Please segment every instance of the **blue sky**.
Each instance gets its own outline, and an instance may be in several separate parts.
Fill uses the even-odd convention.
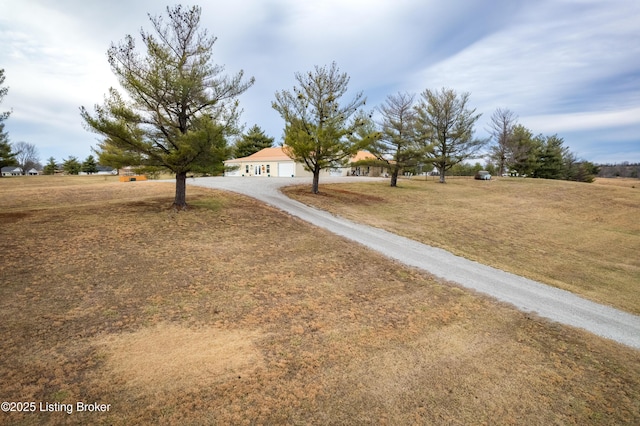
[[[471,106],[483,115],[475,130],[478,137],[486,137],[487,122],[496,108],[508,108],[518,115],[518,121],[536,134],[558,134],[579,158],[601,163],[627,161],[640,163],[640,2],[636,0],[451,0],[445,1],[419,0],[242,0],[226,1],[210,0],[202,3],[202,26],[219,39],[214,46],[214,60],[231,74],[242,70],[257,81],[241,98],[242,120],[249,127],[256,123],[279,142],[284,122],[271,106],[276,91],[294,87],[294,73],[312,70],[315,65],[327,65],[334,61],[350,76],[350,92],[364,91],[369,109],[381,104],[387,95],[403,91],[416,93],[443,87],[470,93]],[[110,71],[106,56],[107,47],[130,34],[137,36],[141,27],[150,28],[147,14],[163,14],[165,6],[155,0],[104,1],[90,0],[0,0],[0,68],[4,68],[9,93],[0,106],[0,111],[12,109],[14,114],[5,122],[12,142],[24,141],[37,145],[43,163],[51,155],[59,161],[71,155],[84,159],[96,143],[97,135],[84,130],[79,114],[80,105],[92,109],[117,82]]]

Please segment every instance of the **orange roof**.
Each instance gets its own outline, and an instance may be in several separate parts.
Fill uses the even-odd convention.
[[[265,148],[251,155],[246,157],[229,160],[226,162],[236,162],[259,161],[291,161],[292,159],[284,152],[282,147],[276,147],[272,148]]]
[[[355,156],[350,159],[350,162],[355,162],[364,160],[377,159],[374,155],[367,151],[358,151]]]

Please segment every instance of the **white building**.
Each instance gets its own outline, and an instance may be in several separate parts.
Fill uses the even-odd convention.
[[[283,147],[277,147],[273,148],[266,148],[251,155],[246,157],[228,160],[224,162],[225,166],[235,168],[225,173],[225,176],[243,176],[280,177],[308,177],[313,175],[312,172],[305,170],[305,165],[302,163],[297,163],[287,155]],[[321,175],[340,176],[346,176],[354,174],[380,176],[379,168],[366,166],[362,167],[354,167],[348,166],[321,171]],[[359,151],[350,161],[350,163],[370,158],[375,158],[373,155],[365,151]],[[378,172],[373,172],[374,168]]]

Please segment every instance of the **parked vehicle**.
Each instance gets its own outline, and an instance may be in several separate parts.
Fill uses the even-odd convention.
[[[475,175],[475,179],[478,180],[490,180],[491,178],[491,174],[487,171],[478,171]]]

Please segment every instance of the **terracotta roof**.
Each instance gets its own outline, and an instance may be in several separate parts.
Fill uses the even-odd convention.
[[[265,148],[251,155],[246,157],[229,160],[225,161],[230,163],[236,162],[259,161],[291,161],[291,158],[285,154],[282,147],[276,147],[274,148]]]
[[[356,155],[350,159],[350,162],[355,162],[364,160],[377,159],[374,155],[367,151],[358,151]]]

